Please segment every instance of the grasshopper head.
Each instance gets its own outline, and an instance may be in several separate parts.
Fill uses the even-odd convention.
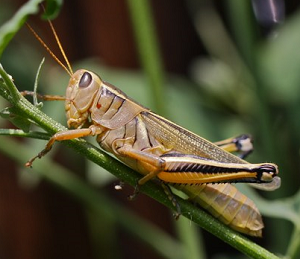
[[[82,69],[77,71],[71,76],[66,92],[66,98],[65,107],[67,118],[68,128],[81,128],[87,121],[89,117],[89,110],[94,100],[95,96],[101,87],[102,82],[100,78],[95,74],[87,70]]]

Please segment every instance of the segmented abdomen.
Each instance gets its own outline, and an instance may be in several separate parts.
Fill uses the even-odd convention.
[[[236,230],[243,233],[254,236],[261,236],[262,232],[263,224],[261,216],[254,202],[236,189],[232,184],[204,184],[202,185],[176,185],[176,188],[179,189],[185,193],[194,201],[200,205],[218,219],[227,225]]]

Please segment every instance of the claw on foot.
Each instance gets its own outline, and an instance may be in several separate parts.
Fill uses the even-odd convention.
[[[175,211],[173,215],[176,221],[177,220],[178,220],[181,214],[181,208],[179,204],[170,187],[171,186],[166,185],[165,183],[161,182],[161,185],[164,190],[164,191],[167,195],[169,199],[172,203],[175,208],[176,208],[176,213]]]
[[[32,165],[34,161],[36,158],[40,158],[40,154],[36,156],[31,159],[25,163],[25,166],[28,167],[32,168]]]
[[[135,187],[134,192],[133,194],[128,196],[128,200],[133,201],[138,195],[140,191],[140,185],[138,182]]]

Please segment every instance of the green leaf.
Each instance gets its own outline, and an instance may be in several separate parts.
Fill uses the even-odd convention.
[[[35,106],[39,108],[42,108],[43,104],[42,102],[38,102],[37,97],[37,90],[39,77],[41,70],[43,64],[45,60],[45,58],[43,58],[39,66],[36,76],[34,86],[34,90],[33,101]]]
[[[59,14],[61,10],[61,8],[63,4],[63,0],[48,0],[47,3],[44,14],[42,15],[42,19],[48,20],[46,19],[52,20],[56,18]]]
[[[2,117],[4,119],[9,119],[9,118],[11,114],[8,107],[4,108],[4,109],[0,111],[0,117]]]
[[[37,13],[39,9],[38,5],[43,1],[41,0],[30,0],[21,7],[10,20],[0,27],[0,58],[5,48],[13,37],[24,24],[26,21],[28,15]]]
[[[18,115],[13,107],[7,107],[0,111],[0,117],[1,117],[8,120],[14,125],[18,128],[22,129],[25,132],[29,132],[30,127],[31,123],[26,117]]]
[[[276,98],[286,102],[288,102],[299,99],[299,86],[300,76],[299,72],[300,62],[300,51],[299,53],[300,37],[299,31],[300,23],[300,12],[298,12],[281,27],[276,33],[276,37],[269,39],[261,49],[258,56],[261,63],[260,72],[266,83],[269,88],[269,93],[276,96]]]

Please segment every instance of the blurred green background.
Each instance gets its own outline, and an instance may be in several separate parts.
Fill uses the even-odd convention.
[[[264,215],[265,227],[263,239],[253,239],[273,253],[299,258],[299,231],[300,227],[299,200],[300,88],[300,15],[297,1],[287,2],[285,20],[278,24],[259,23],[255,18],[251,1],[185,1],[181,0],[149,1],[149,9],[154,21],[151,33],[157,36],[157,42],[144,42],[136,33],[141,32],[150,33],[142,29],[144,22],[152,22],[145,17],[134,16],[135,2],[122,0],[65,1],[54,25],[74,69],[85,68],[96,72],[105,80],[117,86],[135,100],[171,120],[212,141],[216,141],[244,133],[252,134],[256,148],[249,158],[250,162],[273,162],[279,165],[282,187],[271,193],[249,194]],[[179,223],[174,221],[170,211],[144,195],[140,195],[135,202],[127,202],[126,197],[134,190],[126,185],[123,192],[116,192],[113,185],[119,182],[102,169],[87,161],[71,150],[58,143],[49,156],[86,183],[88,187],[109,198],[103,205],[103,211],[91,212],[72,195],[47,181],[55,167],[45,167],[43,173],[23,168],[3,153],[0,158],[0,258],[175,258],[245,258],[243,255],[208,233],[202,231],[193,225],[186,225],[194,239],[193,247],[186,239]],[[16,35],[3,52],[1,63],[7,72],[13,76],[15,84],[22,90],[32,90],[37,69],[44,55],[46,60],[41,72],[38,92],[63,95],[68,81],[68,75],[54,62],[25,26]],[[48,25],[37,16],[31,16],[28,21],[55,53],[59,52]],[[11,0],[2,0],[0,4],[0,26],[9,20],[25,1]],[[65,125],[64,103],[56,102],[44,103],[43,112]],[[22,143],[27,146],[28,154],[21,158],[25,162],[43,148],[45,141],[23,139]],[[134,213],[131,227],[126,227],[118,221],[122,214],[112,216],[114,205]],[[8,136],[0,136],[1,150],[15,147],[4,144]],[[145,220],[152,231],[148,232],[138,224],[139,220]],[[145,53],[146,44],[157,44],[158,48]],[[6,120],[0,119],[1,128],[13,128]],[[0,98],[1,109],[8,105]]]

